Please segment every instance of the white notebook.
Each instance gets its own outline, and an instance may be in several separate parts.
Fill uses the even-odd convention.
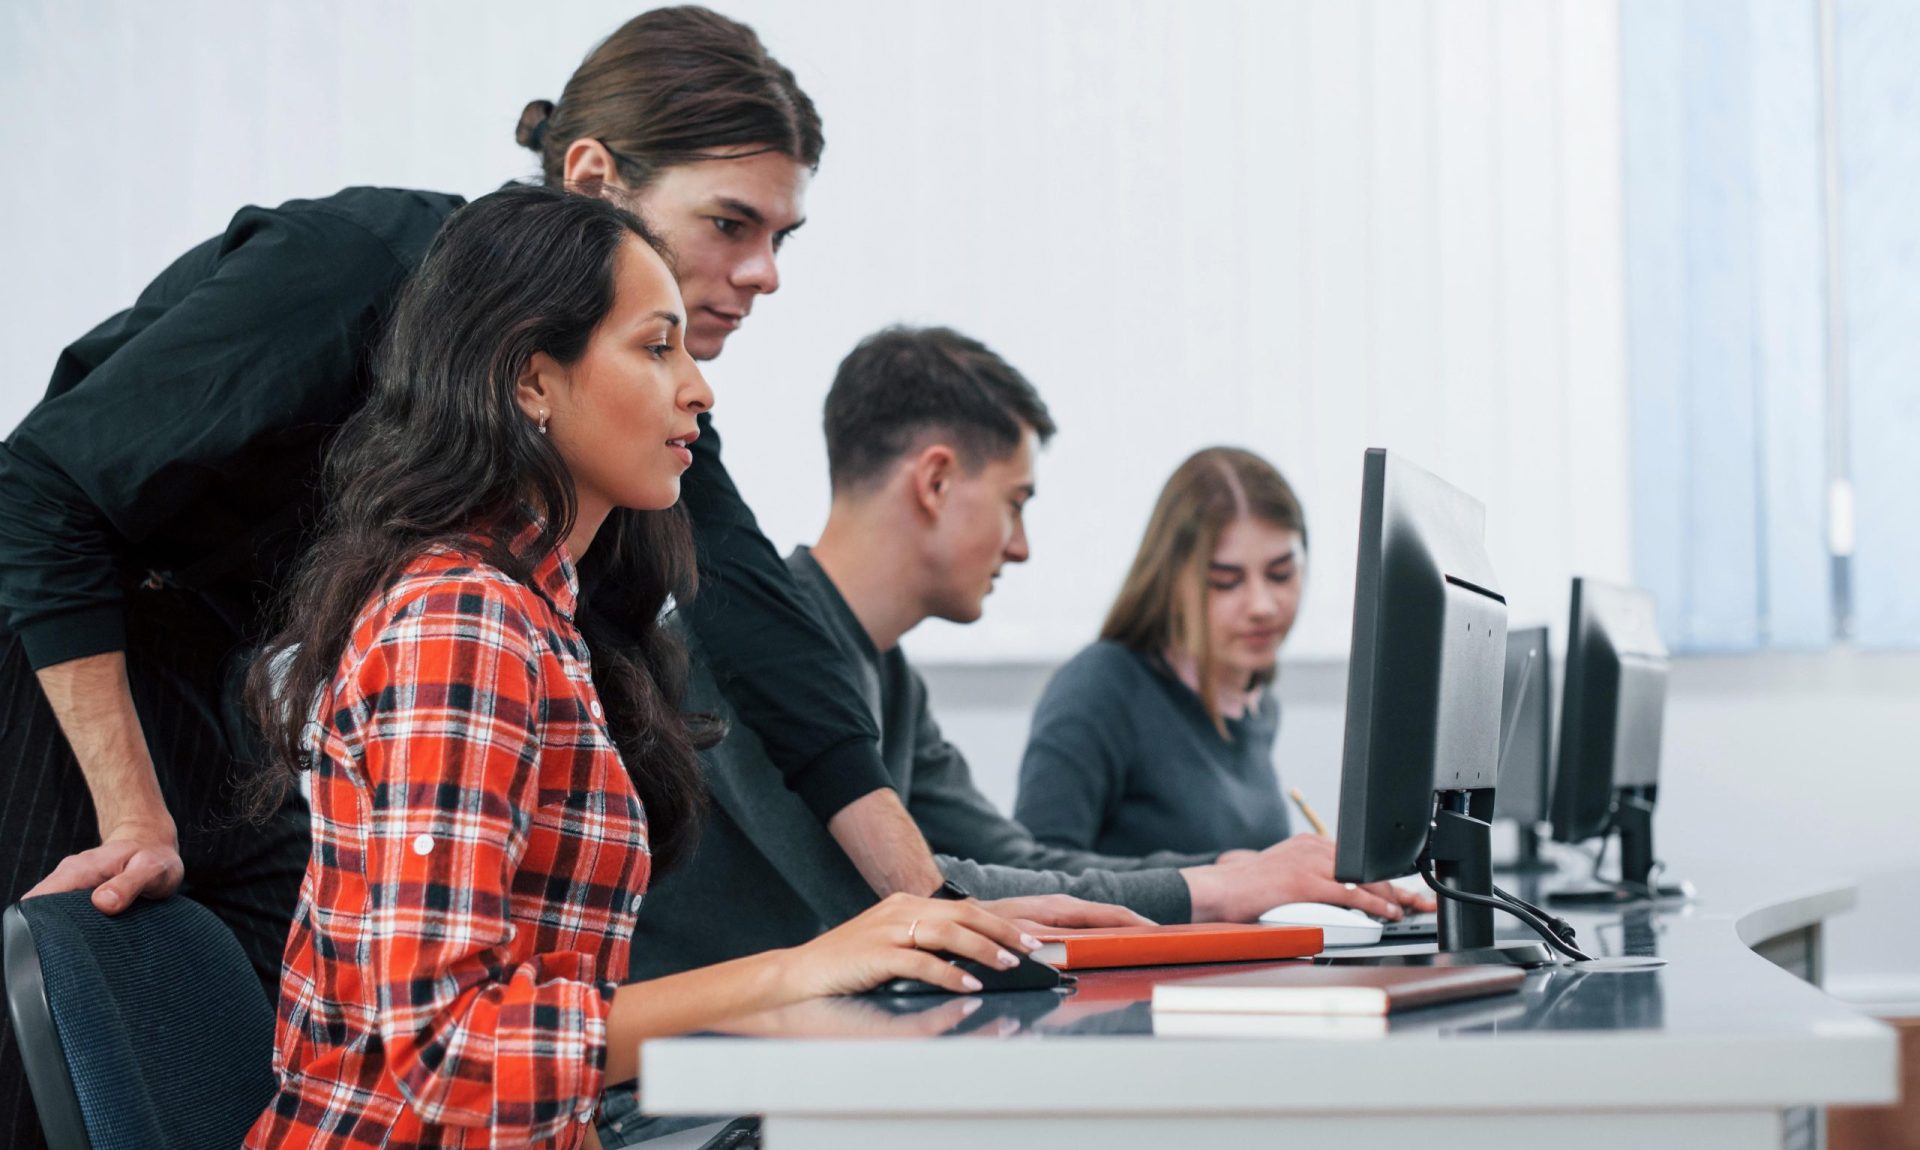
[[[1160,1011],[1152,1016],[1154,1036],[1173,1038],[1246,1038],[1377,1039],[1389,1033],[1386,1015],[1207,1013]]]
[[[1215,977],[1155,984],[1151,1004],[1156,1017],[1166,1011],[1217,1014],[1348,1015],[1379,1016],[1403,1009],[1517,991],[1525,979],[1523,970],[1509,966],[1405,967],[1302,964],[1238,972]]]

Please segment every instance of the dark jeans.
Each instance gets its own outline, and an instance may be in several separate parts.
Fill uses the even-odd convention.
[[[265,822],[250,821],[236,812],[235,784],[245,771],[247,734],[230,686],[233,644],[230,631],[176,592],[142,592],[130,608],[128,671],[134,701],[178,835],[186,875],[181,891],[211,909],[234,931],[274,1002],[285,942],[309,854],[307,807],[297,794]],[[96,814],[83,776],[14,634],[0,625],[0,884],[0,907],[14,903],[68,855],[100,844]],[[26,1148],[44,1145],[10,1022],[0,1013],[0,1146]]]

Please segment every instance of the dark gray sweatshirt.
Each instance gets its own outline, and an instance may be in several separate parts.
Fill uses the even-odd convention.
[[[1080,652],[1054,675],[1037,706],[1022,766],[1014,816],[1041,841],[1062,848],[1129,854],[1153,850],[1212,851],[1265,848],[1289,836],[1289,818],[1272,760],[1279,719],[1277,700],[1269,690],[1243,718],[1226,721],[1229,738],[1222,738],[1197,696],[1159,660],[1105,640]]]
[[[755,733],[737,720],[690,638],[695,660],[685,709],[719,714],[733,725],[725,741],[702,756],[713,800],[698,846],[686,863],[659,878],[643,902],[631,955],[633,978],[653,977],[804,941],[873,905],[877,897],[822,825],[785,785]],[[964,756],[943,738],[932,716],[925,684],[899,649],[877,651],[845,600],[804,547],[787,559],[805,600],[856,668],[864,703],[880,723],[882,759],[907,809],[925,835],[947,877],[984,899],[1057,892],[1126,906],[1158,922],[1186,922],[1192,913],[1188,892],[1177,868],[1211,862],[1218,852],[1118,857],[1042,845],[1022,826],[998,811],[974,785]]]

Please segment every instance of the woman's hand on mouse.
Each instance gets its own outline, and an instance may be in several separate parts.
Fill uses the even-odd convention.
[[[954,966],[939,953],[975,960],[985,966],[1009,969],[1018,964],[1017,954],[1033,952],[1040,944],[1014,923],[972,900],[937,900],[896,893],[849,921],[788,952],[779,966],[783,981],[782,1002],[818,996],[857,993],[896,978],[918,979],[960,994],[981,990],[979,980]]]

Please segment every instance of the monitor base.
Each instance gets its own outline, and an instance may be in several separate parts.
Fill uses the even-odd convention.
[[[1677,883],[1660,883],[1647,886],[1632,884],[1610,884],[1573,886],[1550,891],[1545,895],[1547,901],[1554,905],[1581,907],[1602,906],[1617,906],[1648,901],[1687,900],[1694,896],[1693,886],[1685,881]]]
[[[1649,884],[1625,884],[1627,889],[1632,892],[1637,899],[1655,901],[1685,901],[1695,898],[1695,889],[1689,881],[1681,880],[1675,882],[1664,882]]]
[[[1555,873],[1560,870],[1558,864],[1548,858],[1526,858],[1522,857],[1511,860],[1496,861],[1492,867],[1494,874],[1510,874],[1531,875]]]
[[[1561,962],[1544,942],[1502,942],[1491,946],[1448,951],[1439,950],[1372,954],[1343,955],[1324,952],[1313,959],[1316,964],[1339,965],[1445,967],[1475,965],[1512,965],[1530,968],[1557,964]]]

